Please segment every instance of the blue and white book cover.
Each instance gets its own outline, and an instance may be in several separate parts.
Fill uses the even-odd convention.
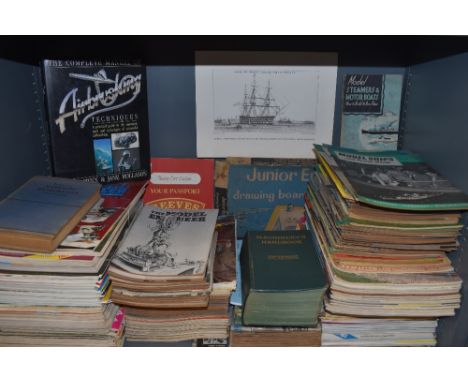
[[[32,178],[5,199],[0,202],[0,230],[14,230],[55,235],[85,203],[93,197],[100,188],[98,183],[80,181],[76,180],[41,176],[37,176]]]
[[[346,74],[344,77],[342,101],[341,146],[364,151],[385,151],[397,149],[398,142],[401,102],[402,97],[403,75],[399,74]]]
[[[228,191],[228,207],[229,213],[235,216],[237,223],[237,232],[238,238],[243,238],[246,232],[250,230],[264,230],[276,206],[287,204],[303,206],[304,202],[304,196],[312,171],[312,167],[294,166],[264,166],[242,165],[232,165],[229,170]]]

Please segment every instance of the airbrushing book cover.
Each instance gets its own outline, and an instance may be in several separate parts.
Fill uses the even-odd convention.
[[[102,183],[115,182],[149,178],[149,140],[146,74],[144,66],[124,62],[102,61],[54,60],[45,60],[43,64],[43,77],[48,116],[49,134],[53,172],[55,176],[96,180]]]

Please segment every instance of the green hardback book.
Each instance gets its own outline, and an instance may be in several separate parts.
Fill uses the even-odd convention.
[[[322,307],[322,299],[327,286],[327,282],[321,261],[316,251],[309,231],[249,231],[245,237],[241,254],[241,266],[243,297],[243,325],[282,326],[316,326]]]

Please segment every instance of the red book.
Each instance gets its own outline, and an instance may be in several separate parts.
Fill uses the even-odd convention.
[[[210,159],[191,159],[169,158],[151,158],[151,178],[143,199],[144,203],[156,206],[160,208],[181,209],[201,209],[214,208],[214,160]]]

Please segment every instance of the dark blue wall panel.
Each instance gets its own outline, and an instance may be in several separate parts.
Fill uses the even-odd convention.
[[[449,179],[454,184],[468,193],[468,53],[409,67],[408,75],[405,131],[403,143],[403,147],[418,153],[433,167]],[[465,346],[468,342],[468,231],[467,227],[468,217],[464,216],[465,228],[460,239],[461,247],[459,251],[451,256],[455,269],[464,281],[462,291],[462,305],[456,316],[439,320],[439,345],[446,346]]]
[[[147,66],[150,135],[151,157],[196,157],[196,120],[195,97],[195,72],[193,66]]]
[[[403,147],[419,153],[437,170],[449,178],[456,185],[468,193],[468,54],[463,54],[411,67],[408,76],[408,94],[406,120],[406,130],[404,136]]]
[[[48,153],[43,134],[43,125],[41,109],[41,98],[37,84],[39,72],[37,67],[21,64],[0,59],[0,130],[1,134],[0,145],[0,171],[1,175],[0,188],[0,199],[7,195],[33,175],[46,175],[50,173],[48,158]]]

